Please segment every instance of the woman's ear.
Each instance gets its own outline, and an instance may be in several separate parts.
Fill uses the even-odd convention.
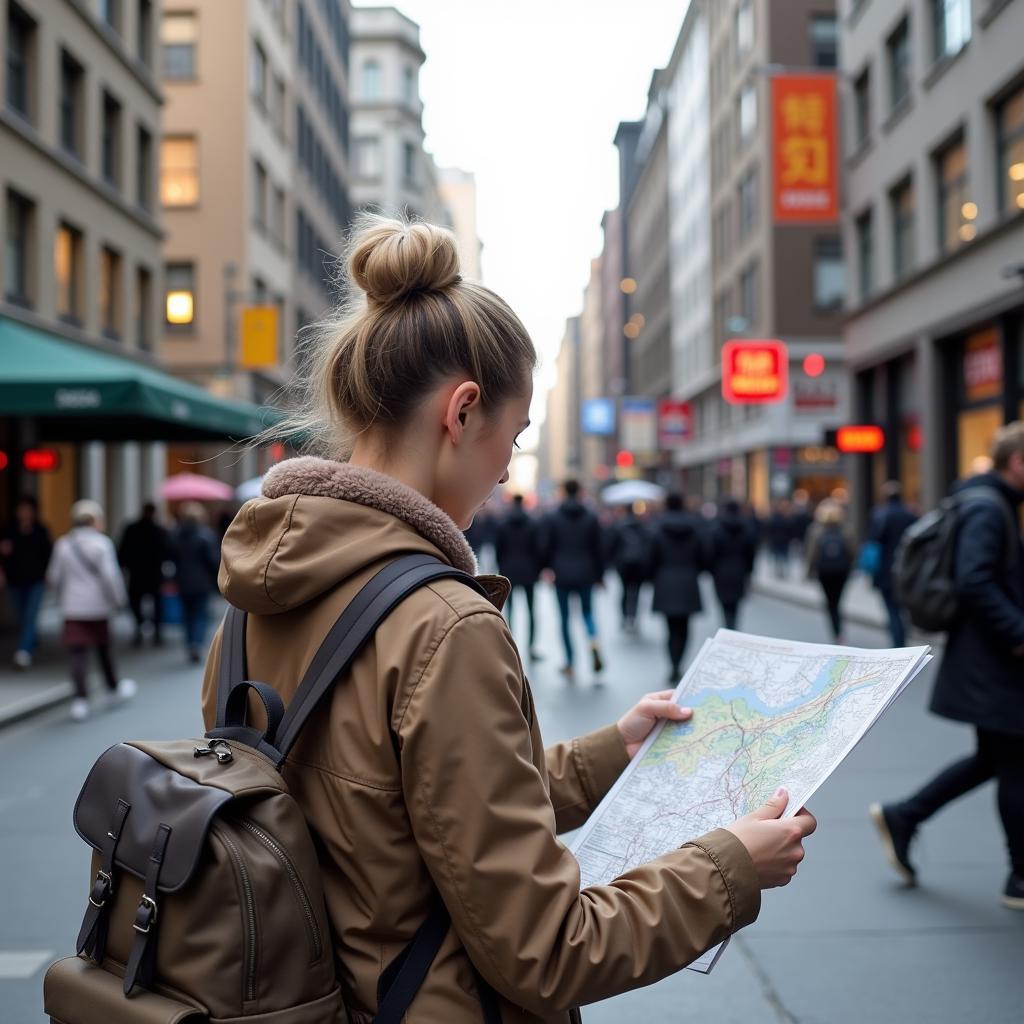
[[[466,381],[457,385],[452,391],[445,407],[444,422],[445,427],[454,444],[458,444],[461,440],[471,410],[480,409],[481,391],[479,385],[472,381]]]

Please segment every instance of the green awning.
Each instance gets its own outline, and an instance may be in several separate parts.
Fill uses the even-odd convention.
[[[203,389],[131,359],[93,349],[0,316],[0,416],[30,416],[37,419],[42,440],[68,440],[152,441],[245,439],[252,436],[282,418],[280,410],[214,396]]]

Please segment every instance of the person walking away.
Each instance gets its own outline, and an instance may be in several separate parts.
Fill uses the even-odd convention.
[[[650,578],[652,542],[650,531],[637,514],[635,508],[631,505],[626,507],[624,517],[611,531],[609,558],[620,578],[622,591],[621,602],[621,621],[623,630],[632,634],[637,633],[637,617],[640,593],[644,582]]]
[[[182,604],[188,659],[194,663],[200,663],[208,627],[208,607],[210,595],[217,589],[217,576],[219,565],[219,551],[216,537],[208,526],[205,509],[197,502],[189,502],[182,507],[179,521],[171,537],[172,558],[175,566],[175,578]]]
[[[892,570],[896,550],[906,529],[915,522],[917,516],[902,502],[900,482],[888,481],[882,488],[883,500],[872,512],[869,523],[868,540],[878,545],[878,567],[873,576],[874,585],[881,595],[889,617],[892,643],[895,648],[904,647],[906,640],[906,629],[902,611],[896,598]]]
[[[19,499],[15,508],[15,519],[0,538],[0,588],[5,584],[10,590],[18,620],[18,638],[13,660],[15,668],[25,669],[31,666],[38,641],[38,618],[44,595],[46,573],[52,551],[52,545],[48,528],[39,521],[37,500],[26,494]]]
[[[666,511],[655,525],[652,548],[653,580],[654,587],[652,610],[665,616],[668,631],[669,683],[675,686],[681,676],[683,659],[688,642],[690,617],[703,609],[699,586],[699,574],[708,568],[709,551],[705,525],[701,518],[685,509],[682,495],[671,492],[666,499]]]
[[[154,646],[162,645],[162,612],[161,591],[164,575],[164,564],[170,556],[168,531],[156,520],[156,504],[148,501],[143,507],[141,517],[125,526],[118,548],[119,560],[127,575],[129,604],[136,624],[134,640],[134,647],[142,647],[144,624],[148,621],[152,623],[153,631],[152,641]],[[148,601],[151,610],[147,616],[146,607]]]
[[[563,487],[563,501],[547,518],[544,524],[544,567],[550,570],[555,585],[565,659],[561,673],[571,679],[575,670],[572,636],[572,607],[574,599],[578,604],[589,641],[592,667],[595,674],[601,673],[604,667],[593,610],[593,588],[602,582],[604,570],[603,532],[597,517],[581,500],[581,490],[578,480],[567,480]]]
[[[506,617],[511,629],[513,620],[513,598],[518,589],[525,598],[528,617],[529,659],[534,662],[540,660],[541,656],[536,646],[535,587],[540,575],[541,547],[542,543],[539,522],[525,510],[523,494],[515,494],[512,500],[512,505],[501,518],[496,521],[494,529],[494,546],[498,572],[508,579],[511,587],[505,608]]]
[[[842,507],[836,502],[829,498],[820,503],[815,514],[815,522],[808,534],[807,561],[808,578],[817,578],[824,594],[827,612],[834,640],[838,644],[844,643],[840,606],[842,595],[854,564],[854,548],[852,540],[844,528]]]
[[[56,593],[63,620],[62,640],[69,653],[71,673],[75,693],[70,710],[73,719],[80,721],[89,715],[88,682],[88,663],[90,651],[94,652],[99,663],[110,700],[128,701],[137,691],[137,684],[130,678],[118,679],[113,656],[109,619],[128,602],[114,544],[104,533],[104,511],[98,503],[85,499],[75,503],[71,509],[72,530],[57,540],[46,577],[47,583]]]
[[[347,1020],[366,1022],[378,1014],[382,975],[439,905],[451,912],[440,950],[402,1019],[411,1023],[480,1024],[482,999],[491,1006],[487,1018],[530,1024],[571,1024],[578,1006],[656,982],[755,919],[761,888],[788,882],[802,856],[801,839],[815,827],[808,813],[783,821],[784,791],[755,813],[624,874],[615,884],[580,891],[580,865],[556,835],[583,824],[659,719],[683,720],[689,716],[663,692],[641,700],[619,723],[545,750],[532,695],[501,609],[508,584],[483,576],[484,596],[458,580],[440,579],[418,590],[394,609],[312,716],[282,770],[316,838],[335,960],[343,974]],[[472,573],[475,559],[462,533],[495,485],[506,480],[515,438],[528,424],[536,351],[516,315],[495,293],[460,276],[456,240],[441,228],[372,218],[354,239],[347,264],[359,302],[323,326],[323,357],[310,371],[312,408],[295,418],[324,439],[326,457],[282,461],[267,473],[263,497],[247,504],[225,535],[221,578],[226,599],[247,613],[245,652],[249,673],[290,701],[317,647],[367,580],[402,556],[417,553]],[[220,631],[207,658],[202,707],[208,727],[216,715]]]
[[[711,526],[710,537],[710,568],[718,600],[722,610],[723,624],[727,629],[736,629],[740,604],[747,591],[755,560],[757,544],[748,519],[734,499],[728,499]]]
[[[765,523],[764,530],[764,537],[774,570],[775,576],[783,580],[789,572],[789,555],[792,536],[792,525],[790,521],[788,503],[781,501],[775,503]]]
[[[813,522],[813,515],[808,493],[804,488],[799,488],[793,492],[793,499],[789,514],[791,541],[790,552],[795,547],[798,557],[804,559],[806,554],[806,544],[808,532]]]
[[[1004,829],[1010,864],[1001,902],[1010,909],[1024,910],[1024,633],[1024,551],[1020,541],[1017,514],[1024,497],[1024,423],[1017,421],[998,430],[992,448],[993,470],[960,483],[953,492],[963,494],[955,529],[953,578],[958,602],[957,620],[949,632],[930,707],[939,716],[974,726],[976,752],[949,765],[921,789],[901,802],[873,805],[870,810],[889,860],[909,884],[916,882],[916,869],[910,858],[910,848],[921,825],[948,804],[990,779],[997,779],[997,809]]]

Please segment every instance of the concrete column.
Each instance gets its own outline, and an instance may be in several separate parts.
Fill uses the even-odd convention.
[[[100,442],[89,442],[81,446],[81,497],[87,498],[103,503],[106,497],[105,492],[106,475],[105,458],[105,445]]]

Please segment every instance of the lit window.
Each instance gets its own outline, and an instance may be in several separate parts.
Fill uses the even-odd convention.
[[[169,207],[195,205],[199,199],[199,192],[196,138],[189,136],[167,136],[161,142],[160,188],[162,205]]]
[[[167,324],[178,328],[189,327],[193,323],[195,315],[194,280],[194,265],[190,262],[168,263],[165,273],[165,313]]]
[[[966,145],[961,137],[936,156],[938,191],[939,231],[940,246],[943,252],[951,252],[975,237],[976,231],[977,206],[967,198],[968,169]]]
[[[1001,208],[1006,212],[1013,213],[1024,210],[1024,86],[1000,104],[996,111],[998,138],[998,161]]]
[[[83,237],[80,231],[62,222],[58,228],[55,238],[54,257],[54,266],[57,289],[57,313],[61,318],[79,322],[82,317],[82,261]]]

